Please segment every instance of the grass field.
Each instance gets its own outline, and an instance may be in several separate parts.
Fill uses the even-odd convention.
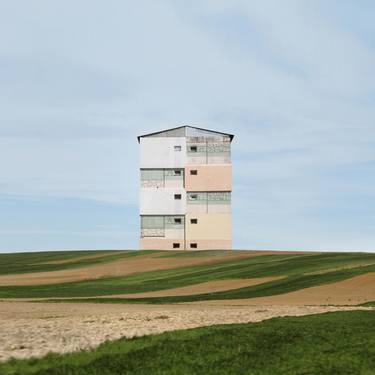
[[[253,256],[242,259],[224,258],[217,252],[186,252],[182,253],[150,252],[121,252],[117,254],[102,255],[98,258],[77,260],[71,259],[70,263],[58,264],[40,264],[44,257],[42,252],[8,268],[24,273],[36,270],[35,266],[44,267],[46,271],[53,267],[84,267],[91,266],[94,271],[94,266],[104,262],[112,262],[115,270],[116,260],[128,257],[130,263],[136,255],[148,255],[161,258],[168,263],[168,258],[179,258],[183,261],[192,257],[196,257],[204,263],[205,258],[214,259],[216,263],[200,264],[184,267],[184,262],[177,268],[134,273],[123,277],[109,277],[46,285],[11,285],[1,286],[0,276],[0,298],[68,298],[72,297],[83,298],[91,297],[100,302],[147,303],[163,303],[252,298],[256,297],[276,295],[295,291],[310,287],[336,282],[364,274],[375,272],[375,254],[355,253],[270,254]],[[261,278],[264,277],[279,277],[276,280],[253,286],[213,293],[192,295],[134,299],[117,298],[109,299],[100,299],[95,297],[123,294],[159,291],[218,280]],[[9,264],[12,258],[7,255],[0,255],[0,264],[3,256]],[[46,259],[50,260],[53,256],[47,252]],[[62,253],[53,258],[63,257]],[[83,255],[78,251],[77,257]]]
[[[139,256],[145,253],[142,251],[110,251],[65,251],[43,252],[14,253],[4,254],[0,254],[0,275],[13,274],[20,274],[36,272],[56,271],[93,265],[100,263],[109,262],[126,257]]]
[[[32,359],[24,361],[14,360],[0,365],[0,374],[5,375],[68,375],[151,374],[251,374],[264,375],[285,374],[354,375],[375,373],[375,312],[370,311],[331,313],[313,316],[278,318],[254,324],[229,325],[208,327],[167,333],[128,340],[124,339],[102,345],[95,350],[64,355],[49,355],[41,359]]]
[[[72,374],[106,375],[111,374],[375,374],[375,287],[375,254],[361,253],[318,253],[257,251],[214,251],[89,251],[0,254],[0,374]],[[74,351],[93,347],[97,349],[80,352]],[[48,354],[51,350],[65,355]],[[140,335],[149,335],[140,338],[128,339]],[[295,317],[276,318],[287,315]],[[33,356],[42,357],[24,360]]]

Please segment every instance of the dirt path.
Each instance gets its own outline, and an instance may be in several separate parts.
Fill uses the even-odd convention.
[[[356,305],[372,301],[375,301],[375,273],[369,273],[338,282],[304,289],[280,295],[238,300],[225,300],[193,302],[202,305],[221,305],[225,304],[234,305],[263,305],[267,306],[274,305],[286,305],[290,306],[303,305]]]
[[[167,253],[155,253],[121,259],[112,262],[99,264],[78,268],[64,270],[12,275],[4,275],[0,276],[0,286],[19,285],[42,285],[69,282],[107,277],[115,277],[128,275],[140,272],[152,271],[199,265],[205,265],[233,261],[266,253],[262,251],[240,251],[236,252],[230,252],[222,256],[173,257],[169,258],[164,257]]]
[[[4,361],[12,357],[19,358],[28,358],[32,356],[42,356],[50,352],[65,353],[95,347],[106,341],[126,337],[132,337],[159,333],[167,331],[219,324],[256,322],[278,316],[296,316],[333,311],[339,311],[357,309],[353,307],[285,306],[228,306],[146,305],[85,304],[6,302],[0,302],[0,360]]]
[[[150,298],[155,297],[178,296],[194,295],[224,291],[257,285],[278,279],[282,277],[264,277],[262,278],[242,279],[222,280],[218,280],[185,286],[183,287],[169,289],[150,292],[127,294],[123,294],[103,296],[99,296],[98,298]]]

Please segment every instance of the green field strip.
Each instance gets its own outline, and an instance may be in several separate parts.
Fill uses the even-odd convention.
[[[144,299],[138,301],[145,302],[161,303],[171,301],[186,301],[207,299],[246,298],[283,293],[307,287],[340,280],[373,270],[375,266],[350,268],[311,275],[305,273],[317,270],[327,269],[341,265],[342,267],[355,266],[356,262],[373,261],[374,257],[368,257],[366,253],[361,255],[346,253],[347,254],[309,255],[294,255],[288,254],[255,256],[235,261],[229,261],[206,265],[191,266],[168,270],[155,271],[140,273],[123,277],[99,279],[57,284],[25,286],[0,286],[0,298],[39,298],[92,297],[115,294],[136,293],[164,290],[217,280],[268,277],[272,276],[285,278],[255,286],[206,295]]]
[[[183,296],[177,296],[145,298],[92,298],[69,300],[61,300],[69,302],[88,302],[111,303],[142,303],[161,304],[187,302],[235,299],[242,299],[280,295],[311,287],[333,283],[371,272],[375,272],[375,265],[370,266],[354,268],[315,275],[307,275],[291,276],[281,279],[260,284],[253,286],[241,288],[220,292]],[[51,298],[51,302],[56,301]]]
[[[126,277],[106,278],[57,284],[25,286],[0,286],[0,298],[38,298],[61,297],[84,297],[115,294],[126,293],[135,293],[168,289],[175,287],[184,286],[212,280],[235,278],[238,273],[243,272],[248,268],[254,267],[258,268],[262,265],[272,262],[280,263],[279,262],[294,258],[294,256],[289,255],[269,255],[265,256],[252,257],[239,261],[224,261],[220,263],[205,265],[178,268],[169,270],[153,271],[130,275]]]
[[[118,251],[108,250],[106,251],[83,251],[61,252],[50,252],[28,253],[6,254],[0,254],[0,275],[19,274],[40,272],[55,271],[76,268],[114,261],[119,259],[154,253],[151,251]],[[90,257],[98,254],[98,258],[81,259],[76,261],[74,259],[86,256]],[[46,262],[53,262],[55,261],[70,261],[67,263],[55,264]]]
[[[217,375],[240,374],[268,375],[283,374],[355,375],[362,374],[367,375],[374,374],[375,364],[375,311],[353,311],[329,313],[308,316],[275,318],[258,323],[223,325],[170,332],[130,339],[122,339],[106,343],[93,350],[84,351],[62,355],[50,354],[40,359],[12,360],[0,364],[0,374],[5,375],[75,375],[180,374],[189,375],[198,374]]]

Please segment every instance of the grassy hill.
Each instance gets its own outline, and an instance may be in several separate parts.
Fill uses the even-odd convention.
[[[249,252],[252,256],[237,256],[235,252],[140,252],[136,251],[124,252],[102,252],[82,252],[56,253],[8,254],[0,255],[0,298],[81,298],[93,298],[97,302],[146,303],[162,303],[251,298],[265,296],[277,295],[315,286],[323,285],[348,279],[356,276],[375,272],[375,254],[359,253],[253,253]],[[33,285],[2,285],[2,278],[11,273],[16,274],[30,273],[30,278],[35,272],[62,271],[74,268],[79,270],[90,269],[95,275],[95,269],[104,263],[114,268],[113,274],[118,273],[120,268],[127,266],[131,271],[133,263],[142,261],[146,266],[152,261],[157,261],[158,267],[177,260],[181,263],[170,269],[158,269],[142,272],[142,263],[137,272],[115,277],[103,277],[64,283]],[[275,277],[275,280],[247,287],[211,293],[148,298],[111,298],[101,299],[102,296],[158,291],[220,280],[247,279],[264,277]],[[189,266],[184,263],[193,258],[200,262]]]

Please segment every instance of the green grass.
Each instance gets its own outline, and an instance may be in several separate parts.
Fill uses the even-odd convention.
[[[305,375],[309,374],[326,375],[366,375],[375,374],[375,311],[356,311],[297,317],[277,318],[254,324],[225,325],[173,332],[133,339],[123,339],[102,345],[95,350],[64,355],[49,355],[41,359],[13,360],[0,365],[0,374],[7,375],[77,375],[176,374],[200,374],[227,375],[236,374],[269,375],[282,374]]]
[[[37,298],[92,297],[112,294],[145,292],[158,290],[162,290],[216,280],[273,276],[283,276],[283,279],[278,280],[255,286],[223,292],[190,296],[183,296],[141,299],[137,299],[136,302],[158,303],[192,301],[212,299],[228,299],[247,298],[284,293],[316,285],[320,285],[341,280],[365,273],[375,271],[375,265],[365,266],[357,266],[366,262],[375,262],[375,254],[333,253],[329,254],[305,255],[287,254],[261,255],[235,261],[225,261],[215,264],[141,273],[125,277],[100,279],[77,282],[48,285],[24,286],[6,286],[0,287],[0,298]],[[116,299],[108,299],[100,302],[134,302],[134,300]],[[328,271],[332,269],[350,266],[355,268],[340,269],[336,271]],[[321,272],[317,274],[309,274],[317,271]]]
[[[64,251],[42,252],[14,253],[4,254],[0,254],[0,275],[29,273],[61,270],[81,267],[100,263],[109,262],[122,258],[143,255],[147,252],[141,251],[121,251],[107,250],[105,251]],[[75,258],[86,256],[94,256],[97,255],[101,257],[92,259],[83,259],[75,261]],[[56,264],[46,263],[55,261],[69,261],[68,263]]]
[[[371,266],[361,267],[345,270],[324,273],[317,275],[310,275],[292,276],[279,280],[269,282],[253,286],[241,288],[220,292],[195,295],[162,297],[144,298],[85,298],[74,300],[49,300],[56,302],[87,302],[110,303],[148,303],[159,304],[185,302],[215,300],[238,299],[261,297],[284,294],[306,288],[316,286],[332,283],[370,272],[375,272],[375,265]]]

